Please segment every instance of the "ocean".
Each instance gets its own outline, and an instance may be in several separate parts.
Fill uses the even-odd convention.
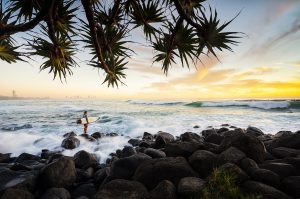
[[[49,100],[0,100],[0,153],[12,153],[12,156],[16,156],[24,152],[35,154],[39,154],[42,149],[57,150],[63,150],[60,146],[63,139],[63,134],[73,131],[80,135],[83,131],[83,125],[76,124],[76,120],[82,116],[83,111],[87,110],[89,116],[96,116],[101,118],[97,122],[90,124],[88,130],[89,134],[96,132],[110,133],[113,132],[117,133],[121,136],[101,138],[98,142],[93,143],[80,138],[81,143],[78,148],[71,150],[64,150],[63,155],[73,155],[80,150],[85,150],[96,154],[100,162],[104,162],[108,157],[110,153],[129,144],[127,143],[130,138],[142,136],[144,132],[155,133],[159,131],[164,131],[172,134],[176,136],[186,132],[192,132],[199,133],[203,130],[209,128],[219,128],[223,124],[227,124],[243,128],[250,126],[259,127],[264,133],[271,134],[286,130],[293,131],[300,130],[300,100],[274,100],[208,101],[146,101],[138,100],[116,101],[107,101],[90,99],[74,100],[69,99],[63,100]],[[200,128],[193,128],[197,126]]]

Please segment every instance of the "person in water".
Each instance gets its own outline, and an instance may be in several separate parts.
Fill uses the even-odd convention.
[[[88,121],[87,111],[84,111],[83,116],[83,118],[85,118],[87,123],[85,124],[84,125],[84,132],[86,135],[87,131],[89,122]]]

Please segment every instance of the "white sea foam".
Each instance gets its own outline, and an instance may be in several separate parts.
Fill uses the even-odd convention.
[[[286,108],[287,108],[290,106],[290,102],[288,101],[271,101],[265,100],[267,101],[230,101],[212,102],[204,102],[202,103],[202,107],[218,107],[237,106],[245,106],[254,108],[267,109]]]

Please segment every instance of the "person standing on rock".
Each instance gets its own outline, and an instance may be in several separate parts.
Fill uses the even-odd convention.
[[[87,111],[84,111],[83,115],[83,119],[84,117],[86,119],[86,123],[84,125],[84,131],[85,135],[87,132],[89,121],[88,120]]]

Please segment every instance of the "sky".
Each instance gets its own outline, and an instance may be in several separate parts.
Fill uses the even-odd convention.
[[[49,97],[54,98],[79,97],[85,98],[90,97],[105,99],[143,99],[176,100],[180,99],[189,100],[258,99],[291,98],[300,98],[300,0],[210,0],[209,3],[212,8],[217,8],[221,21],[225,22],[231,20],[241,11],[240,15],[230,24],[226,31],[236,31],[245,33],[238,46],[231,46],[234,52],[226,51],[218,52],[219,61],[212,56],[200,56],[202,63],[188,69],[180,64],[173,64],[168,76],[164,75],[160,63],[153,64],[153,50],[145,45],[133,45],[132,47],[136,52],[128,64],[127,76],[123,83],[127,84],[118,88],[107,88],[107,84],[102,84],[105,76],[103,72],[88,65],[86,57],[90,57],[84,48],[77,54],[79,67],[73,68],[73,76],[68,76],[66,82],[62,82],[58,79],[53,80],[53,76],[46,71],[40,71],[39,67],[43,60],[37,58],[33,61],[10,64],[0,60],[0,96],[11,96],[14,89],[19,97]],[[140,32],[135,32],[129,39],[141,38]]]

